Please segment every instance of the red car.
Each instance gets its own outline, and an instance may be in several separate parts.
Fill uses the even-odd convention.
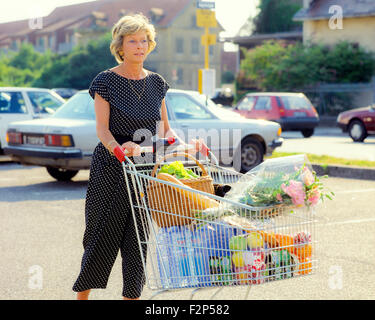
[[[375,135],[375,105],[366,107],[354,109],[340,113],[337,118],[337,124],[344,132],[348,132],[353,141],[358,142],[363,142],[368,135]]]
[[[316,110],[307,97],[302,93],[288,93],[266,92],[264,93],[250,93],[245,95],[237,104],[234,108],[234,111],[247,118],[256,119],[262,119],[274,121],[280,124],[283,131],[301,131],[304,137],[309,137],[313,135],[315,127],[319,124],[319,116]]]

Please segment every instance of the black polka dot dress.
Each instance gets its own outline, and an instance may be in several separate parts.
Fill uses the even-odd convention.
[[[128,193],[122,167],[119,161],[105,148],[103,144],[99,142],[94,151],[90,171],[85,206],[85,230],[83,238],[83,245],[84,251],[79,275],[73,286],[73,291],[79,292],[95,288],[106,288],[109,276],[119,251],[122,257],[123,289],[122,296],[129,298],[136,298],[140,296],[145,282],[145,276],[130,203],[130,197],[134,197],[134,190]],[[110,70],[106,70],[98,74],[91,84],[88,91],[93,99],[96,93],[110,103],[109,129],[117,141],[121,144],[127,141],[132,141],[146,146],[151,137],[156,134],[158,123],[161,119],[161,104],[169,87],[168,83],[158,73],[148,72],[146,78],[139,80],[130,80]],[[136,212],[138,226],[142,226],[143,219],[140,214]],[[145,229],[140,234],[141,240],[145,240]],[[142,248],[144,257],[147,250],[145,244]]]

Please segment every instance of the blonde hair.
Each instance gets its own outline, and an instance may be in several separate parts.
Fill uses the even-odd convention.
[[[112,30],[112,40],[110,46],[110,50],[119,64],[123,62],[123,58],[119,52],[122,51],[123,39],[125,36],[134,34],[140,31],[144,31],[146,33],[148,41],[148,50],[147,55],[156,47],[155,36],[156,32],[154,27],[144,15],[140,13],[137,14],[124,16],[117,21]]]

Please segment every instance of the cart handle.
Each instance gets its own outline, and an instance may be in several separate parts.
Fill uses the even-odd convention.
[[[121,163],[125,161],[126,158],[129,153],[129,151],[121,146],[116,146],[113,151],[113,152],[116,157]],[[176,146],[176,148],[174,152],[183,151],[189,150],[194,148],[194,146],[189,144],[185,144],[187,145],[180,145]],[[152,146],[142,146],[144,147],[140,147],[140,152],[143,153],[155,153],[156,149]]]
[[[155,177],[157,169],[164,160],[175,157],[184,157],[189,158],[189,159],[194,161],[200,168],[202,171],[202,176],[208,176],[208,174],[206,170],[202,164],[194,157],[191,155],[187,153],[177,153],[173,152],[164,156],[163,158],[156,163],[152,172],[151,176],[154,177]]]

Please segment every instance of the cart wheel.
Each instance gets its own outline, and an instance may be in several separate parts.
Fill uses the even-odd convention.
[[[75,176],[76,176],[79,171],[80,170],[69,170],[60,168],[48,167],[50,166],[46,167],[47,172],[54,178],[59,181],[69,181]]]

